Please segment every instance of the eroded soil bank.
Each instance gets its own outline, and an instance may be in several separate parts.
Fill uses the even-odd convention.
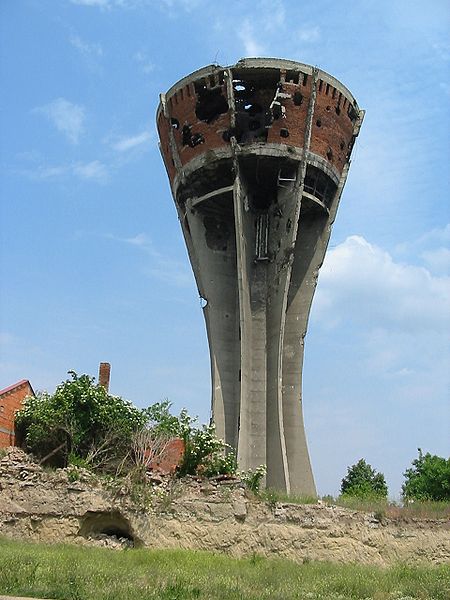
[[[378,518],[373,514],[354,511],[340,507],[321,505],[268,504],[251,497],[238,481],[210,482],[191,480],[173,485],[166,483],[155,485],[153,492],[141,493],[92,479],[87,473],[77,474],[78,480],[66,470],[45,471],[18,449],[12,449],[0,462],[0,535],[10,538],[34,541],[105,545],[119,548],[132,545],[154,548],[181,548],[224,552],[234,556],[258,554],[268,556],[282,556],[298,562],[309,560],[387,565],[403,562],[411,564],[441,564],[450,562],[450,520],[405,520]]]

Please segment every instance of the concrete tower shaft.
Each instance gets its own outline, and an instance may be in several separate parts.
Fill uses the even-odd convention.
[[[329,74],[302,63],[276,59],[244,59],[230,67],[208,66],[186,77],[161,96],[157,119],[161,150],[200,295],[207,301],[204,310],[210,351],[212,384],[212,412],[218,435],[236,449],[241,470],[267,464],[267,485],[282,490],[312,495],[316,493],[308,452],[302,414],[301,389],[303,346],[312,299],[350,163],[350,155],[364,115],[349,91]]]

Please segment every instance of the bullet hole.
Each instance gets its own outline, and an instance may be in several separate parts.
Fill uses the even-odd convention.
[[[280,131],[280,137],[285,138],[289,137],[289,133],[288,129],[284,128],[283,127]]]
[[[197,133],[192,135],[191,139],[189,144],[192,148],[205,142],[204,136],[200,133]]]
[[[204,136],[200,133],[192,133],[192,126],[187,124],[182,127],[182,144],[185,146],[189,146],[193,148],[198,145],[204,143]]]
[[[343,150],[345,146],[345,142],[342,140],[341,139],[340,145],[340,149]]]
[[[328,148],[326,155],[328,160],[331,161],[332,161],[333,157],[333,153],[331,148]]]
[[[220,87],[210,88],[204,87],[197,90],[197,96],[198,100],[196,105],[195,112],[198,119],[207,123],[211,123],[221,115],[227,112],[229,108],[228,103],[222,92],[222,88]]]
[[[330,112],[331,108],[329,105],[327,106],[326,107],[326,111],[329,112]]]
[[[247,82],[240,80],[234,80],[233,83],[234,92],[236,99],[240,99],[249,98],[253,94],[255,90],[253,86]]]
[[[322,125],[322,123],[320,119],[317,119],[316,123],[317,127],[321,127]]]
[[[172,117],[170,120],[171,125],[173,129],[178,130],[180,125],[178,119]]]
[[[299,106],[302,104],[303,98],[302,94],[298,91],[294,93],[293,100],[295,106]]]
[[[244,109],[252,118],[263,111],[262,106],[257,103],[247,103],[244,105]]]
[[[339,116],[341,114],[341,110],[339,106],[336,106],[335,109],[336,114]]]
[[[192,127],[189,125],[184,125],[182,129],[182,141],[183,145],[189,145],[192,136],[192,132],[191,131]]]

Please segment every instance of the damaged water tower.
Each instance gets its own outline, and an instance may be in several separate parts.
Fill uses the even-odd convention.
[[[303,423],[301,389],[304,339],[314,291],[349,168],[351,152],[364,115],[349,90],[328,73],[304,64],[280,59],[244,59],[229,68],[212,65],[199,70],[176,83],[161,99],[157,114],[160,145],[198,289],[203,300],[212,372],[212,413],[218,436],[236,449],[241,470],[267,465],[266,486],[287,492],[316,495]]]

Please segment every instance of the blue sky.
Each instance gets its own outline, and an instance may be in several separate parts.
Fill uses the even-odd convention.
[[[168,396],[176,410],[186,407],[204,421],[209,418],[210,392],[209,358],[202,313],[158,148],[154,120],[159,95],[181,77],[209,63],[231,64],[243,56],[277,56],[317,65],[344,82],[367,111],[313,305],[306,345],[304,380],[304,404],[307,433],[319,494],[336,493],[348,466],[363,457],[386,476],[392,496],[398,496],[403,472],[417,454],[417,448],[448,457],[450,448],[449,367],[450,298],[449,129],[450,10],[447,0],[313,1],[278,0],[213,2],[205,0],[5,0],[0,4],[1,116],[1,221],[0,388],[27,377],[35,388],[52,391],[70,369],[96,375],[100,360],[112,363],[111,391],[144,406]]]

